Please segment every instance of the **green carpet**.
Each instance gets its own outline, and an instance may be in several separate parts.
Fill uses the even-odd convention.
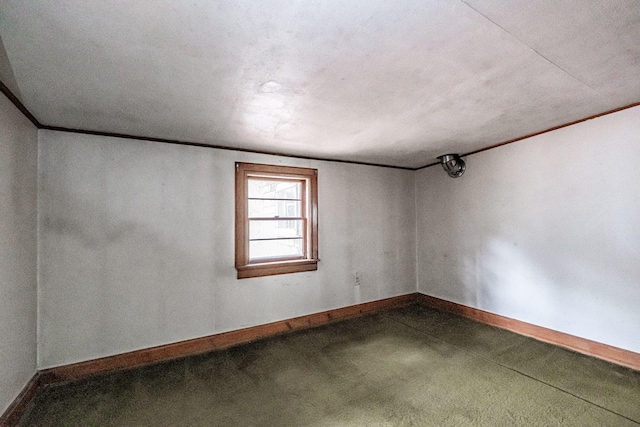
[[[640,426],[640,373],[452,315],[416,306],[411,306],[308,330],[300,331],[217,352],[103,376],[46,390],[20,425],[83,426],[430,426]]]

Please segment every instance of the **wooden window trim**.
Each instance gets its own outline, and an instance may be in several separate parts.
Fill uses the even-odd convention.
[[[238,279],[317,270],[318,254],[318,210],[317,169],[249,163],[236,162],[235,197],[236,206],[235,219],[235,265]],[[302,180],[307,183],[303,188],[308,206],[305,248],[303,257],[266,259],[250,261],[249,256],[248,180],[248,178],[265,178],[269,180],[283,179],[288,180]]]

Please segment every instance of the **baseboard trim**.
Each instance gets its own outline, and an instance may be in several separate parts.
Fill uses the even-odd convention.
[[[56,367],[40,371],[43,387],[73,381],[102,373],[142,366],[171,360],[225,348],[276,335],[287,332],[325,324],[391,308],[405,306],[416,302],[416,294],[414,293],[355,305],[261,325],[179,342],[120,354],[73,364]]]
[[[640,371],[640,354],[627,350],[557,331],[525,322],[495,314],[485,311],[423,294],[417,293],[415,299],[421,304],[428,307],[458,315],[482,323],[508,330],[519,334],[562,347],[587,355],[601,359],[636,370]]]
[[[408,294],[317,313],[290,319],[170,344],[43,370],[36,373],[0,418],[0,427],[15,426],[31,407],[39,391],[43,388],[104,373],[143,366],[226,348],[288,332],[322,325],[388,309],[406,306],[415,303],[428,307],[458,315],[478,322],[504,329],[545,342],[640,371],[640,354],[521,321],[420,293]]]
[[[9,427],[16,426],[22,417],[30,409],[41,386],[41,379],[39,373],[36,372],[32,378],[30,379],[22,390],[0,417],[0,427]]]

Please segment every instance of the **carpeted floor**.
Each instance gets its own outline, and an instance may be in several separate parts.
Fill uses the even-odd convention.
[[[21,425],[82,426],[437,426],[640,426],[640,373],[455,316],[417,306],[411,306],[312,329],[293,333],[225,350],[171,362],[94,378],[76,383],[49,389],[40,396],[33,411],[25,417]]]

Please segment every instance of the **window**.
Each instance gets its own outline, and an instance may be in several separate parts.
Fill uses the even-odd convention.
[[[238,279],[271,275],[317,270],[318,254],[318,234],[317,169],[245,163],[236,163],[236,243],[235,264]]]

